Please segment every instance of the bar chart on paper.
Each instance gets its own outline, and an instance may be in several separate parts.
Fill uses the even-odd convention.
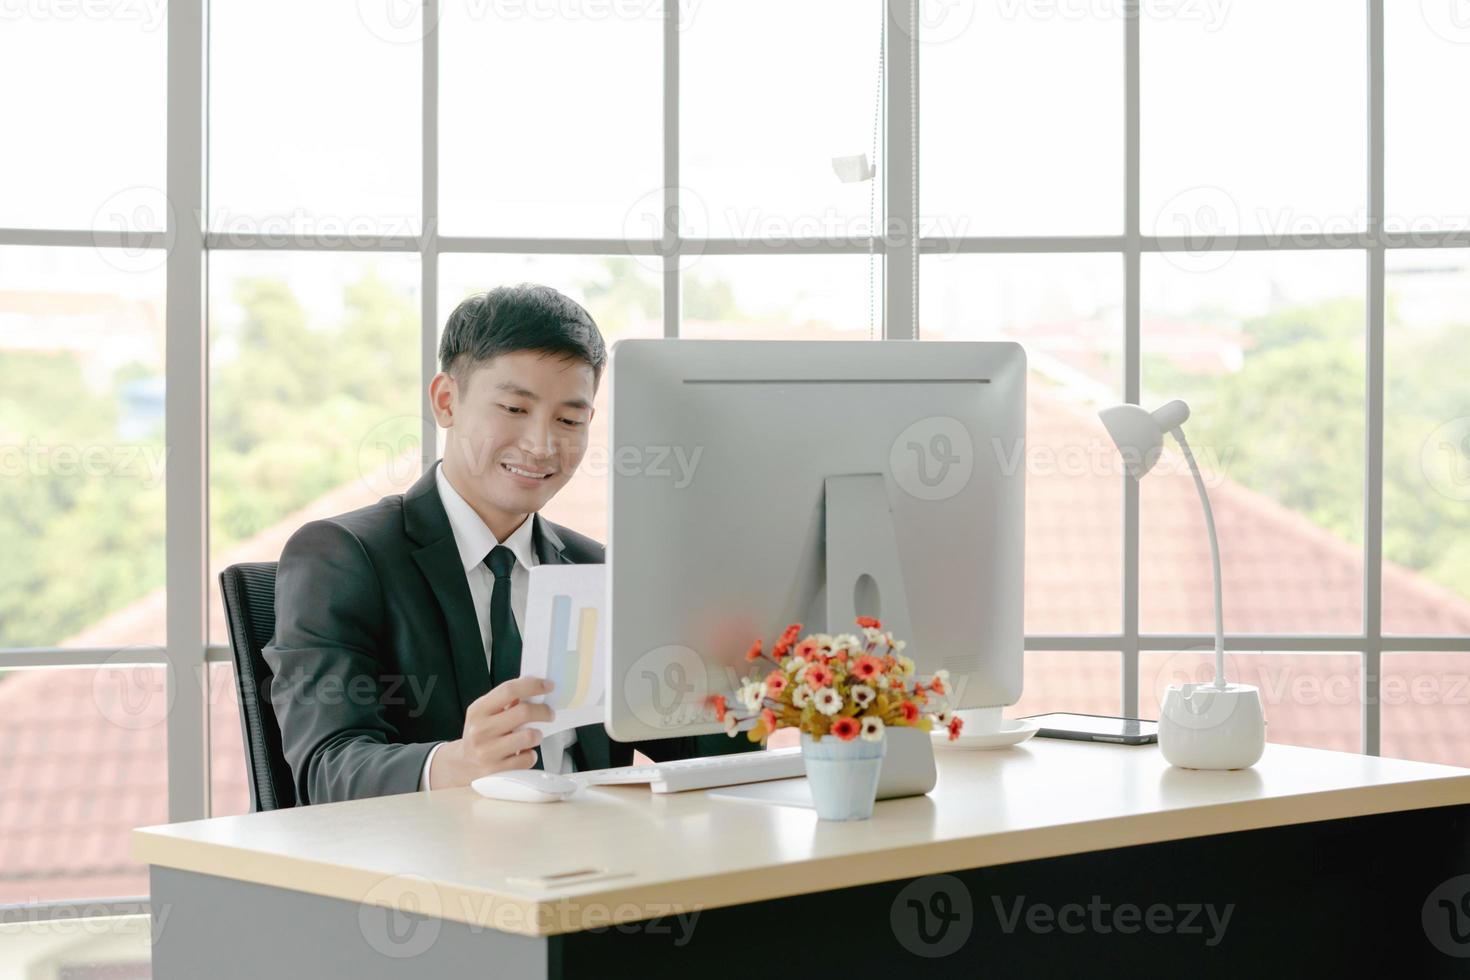
[[[607,648],[605,603],[606,565],[541,565],[531,568],[523,635],[522,675],[548,678],[554,689],[542,699],[557,713],[554,721],[532,723],[545,734],[602,720]]]
[[[599,609],[594,606],[578,606],[573,617],[573,595],[555,592],[552,596],[551,625],[549,655],[550,678],[556,687],[546,701],[555,709],[582,707],[587,704],[596,663],[596,652],[598,639]]]

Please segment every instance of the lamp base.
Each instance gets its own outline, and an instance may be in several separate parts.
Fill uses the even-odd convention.
[[[1266,723],[1259,689],[1253,685],[1229,684],[1219,688],[1212,682],[1170,686],[1165,692],[1161,707],[1158,736],[1161,752],[1171,765],[1182,768],[1216,770],[1249,768],[1259,760],[1264,751]]]

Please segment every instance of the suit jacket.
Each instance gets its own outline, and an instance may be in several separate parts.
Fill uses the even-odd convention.
[[[468,704],[491,689],[491,677],[467,579],[431,469],[404,494],[390,496],[357,511],[306,524],[290,538],[279,561],[276,584],[276,632],[262,653],[274,674],[270,694],[301,805],[417,791],[425,760],[434,743],[460,737]],[[748,740],[716,734],[624,743],[611,739],[601,723],[579,727],[572,751],[580,769],[629,765],[635,746],[657,761],[755,748]],[[604,562],[603,545],[533,514],[533,544],[540,564]]]

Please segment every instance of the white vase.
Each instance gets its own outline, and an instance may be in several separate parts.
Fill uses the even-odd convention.
[[[864,740],[860,737],[845,742],[833,735],[823,736],[819,741],[802,731],[801,743],[808,783],[816,812],[820,819],[840,821],[869,819],[872,814],[883,760],[886,750],[886,737],[875,741]]]

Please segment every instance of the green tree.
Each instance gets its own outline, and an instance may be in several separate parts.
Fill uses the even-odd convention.
[[[118,434],[120,387],[139,375],[136,366],[121,368],[108,391],[96,392],[87,384],[76,352],[0,351],[0,446],[6,454],[0,482],[0,541],[5,542],[5,560],[0,563],[0,647],[50,646],[85,628],[106,613],[139,598],[163,580],[163,494],[145,460],[162,458],[162,430],[144,439],[124,442]]]
[[[1144,358],[1144,380],[1152,398],[1183,397],[1192,404],[1191,443],[1221,453],[1229,477],[1304,515],[1346,541],[1361,545],[1363,534],[1364,432],[1366,427],[1364,309],[1359,299],[1339,299],[1281,309],[1244,322],[1245,366],[1239,372],[1206,374],[1182,370],[1159,355]],[[1384,476],[1384,556],[1470,598],[1470,507],[1441,493],[1427,492],[1418,456],[1426,438],[1441,423],[1470,413],[1463,376],[1470,359],[1470,327],[1454,326],[1441,329],[1393,333],[1385,365]]]

